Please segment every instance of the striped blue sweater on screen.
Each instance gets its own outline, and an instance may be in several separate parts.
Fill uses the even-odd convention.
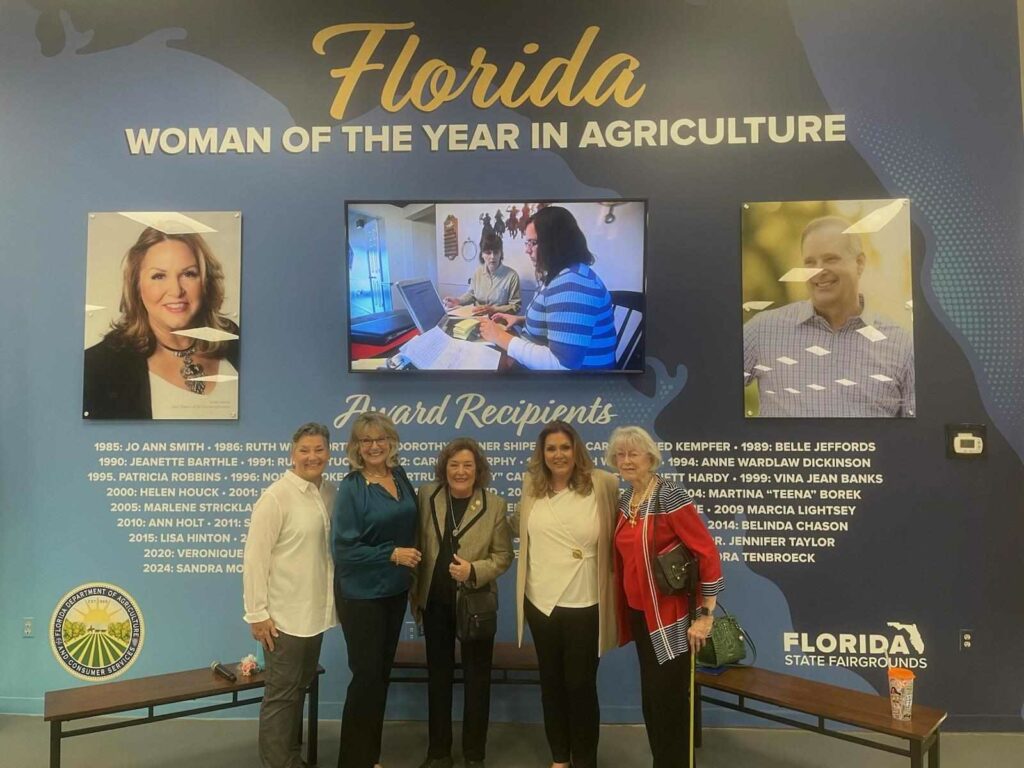
[[[529,338],[537,343],[546,345],[565,368],[585,370],[614,368],[615,362],[615,335],[614,316],[609,292],[596,272],[587,265],[577,264],[563,270],[538,292],[527,310],[525,327]]]

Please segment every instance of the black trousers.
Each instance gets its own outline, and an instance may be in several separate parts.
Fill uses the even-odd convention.
[[[555,607],[550,616],[546,616],[526,599],[525,612],[537,652],[545,730],[553,762],[570,763],[576,768],[592,768],[596,765],[600,717],[597,689],[599,626],[598,605],[581,608]]]
[[[429,734],[428,758],[443,758],[452,755],[452,713],[455,660],[455,605],[429,600],[423,614],[423,622],[428,670]],[[460,644],[464,684],[462,750],[464,759],[483,761],[485,757],[486,740],[489,721],[491,670],[494,641],[493,637]]]
[[[653,768],[688,768],[691,743],[689,705],[693,693],[690,687],[690,652],[659,665],[655,655],[643,612],[629,609],[629,620],[639,659],[641,682],[642,709],[653,760]]]
[[[339,768],[370,768],[380,760],[382,732],[390,673],[399,640],[407,603],[407,591],[391,597],[360,600],[343,598],[336,593],[336,604],[347,648],[348,664],[352,677],[348,687],[342,716],[341,739],[338,763]]]

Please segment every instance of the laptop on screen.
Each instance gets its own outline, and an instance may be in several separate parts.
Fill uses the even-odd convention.
[[[447,319],[447,312],[434,284],[427,278],[414,279],[399,281],[396,286],[405,303],[411,317],[419,331],[424,334],[433,328],[441,325]]]
[[[394,311],[351,319],[350,330],[350,338],[352,342],[373,345],[385,345],[414,328],[414,324],[410,315],[407,310],[396,310]]]
[[[479,344],[466,340],[455,340],[444,331],[452,313],[446,310],[434,284],[426,277],[401,281],[395,284],[420,334],[404,344],[401,352],[409,362],[418,369],[463,370],[492,371],[497,369],[500,359],[500,351],[488,344]]]

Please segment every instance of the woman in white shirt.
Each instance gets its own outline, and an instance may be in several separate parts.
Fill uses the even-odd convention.
[[[613,475],[595,468],[583,442],[570,424],[556,420],[543,428],[527,469],[518,516],[520,543],[517,577],[518,638],[521,645],[524,621],[529,624],[538,656],[545,729],[552,755],[552,768],[594,768],[596,761],[600,716],[596,684],[599,655],[617,645],[615,590],[611,541],[617,502],[617,480]]]

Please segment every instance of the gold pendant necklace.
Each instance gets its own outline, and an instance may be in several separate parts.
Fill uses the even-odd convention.
[[[653,476],[642,493],[635,498],[631,498],[628,504],[627,515],[628,521],[631,526],[635,527],[637,523],[640,507],[649,499],[655,480]]]

